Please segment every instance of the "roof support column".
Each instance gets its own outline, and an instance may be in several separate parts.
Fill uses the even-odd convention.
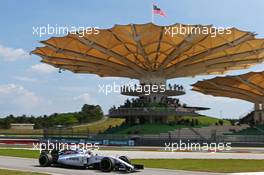
[[[264,103],[255,103],[255,106],[254,119],[255,124],[264,124]]]

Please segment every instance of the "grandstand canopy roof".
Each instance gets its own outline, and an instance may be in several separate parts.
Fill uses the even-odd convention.
[[[49,64],[62,69],[69,70],[75,73],[87,73],[96,74],[100,76],[107,76],[126,77],[138,79],[148,73],[156,73],[167,79],[179,77],[184,77],[211,74],[223,74],[227,71],[247,68],[258,63],[263,61],[264,53],[264,39],[256,39],[254,33],[244,31],[234,28],[230,28],[229,31],[221,32],[212,26],[174,24],[169,26],[159,26],[152,23],[140,24],[118,25],[108,29],[100,29],[98,34],[94,34],[72,33],[62,37],[52,37],[45,41],[40,42],[45,46],[36,48],[32,53],[42,57],[42,62]],[[186,28],[189,32],[178,32],[179,28]]]
[[[244,100],[249,101],[255,103],[264,103],[264,72],[251,72],[246,74],[233,76],[221,77],[217,77],[212,79],[201,81],[199,81],[193,85],[192,84],[193,88],[192,90],[200,92],[206,94],[216,96],[235,98]]]

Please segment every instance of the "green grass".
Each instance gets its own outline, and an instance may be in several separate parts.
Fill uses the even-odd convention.
[[[173,126],[166,124],[140,124],[142,125],[126,126],[121,128],[117,128],[112,130],[114,132],[109,132],[109,134],[124,134],[124,135],[129,133],[135,133],[137,130],[138,134],[154,134],[165,133],[169,131],[171,131],[177,129],[187,127],[183,125],[177,125]]]
[[[24,130],[8,129],[0,129],[0,135],[19,135],[17,136],[22,135],[28,135],[32,136],[41,135],[43,134],[43,130],[41,129],[28,130]]]
[[[125,121],[124,119],[114,118],[107,118],[107,119],[100,122],[96,122],[95,124],[89,124],[89,123],[86,125],[75,126],[73,129],[73,132],[81,133],[84,132],[88,133],[86,132],[94,133],[103,132],[109,128],[110,126],[113,127],[119,126]]]
[[[197,119],[198,120],[200,125],[204,126],[213,125],[219,121],[220,120],[222,120],[217,118],[206,116],[199,116],[195,117],[191,116],[183,116],[184,119],[189,119],[191,122],[192,117],[193,119]],[[230,121],[226,120],[223,120],[223,124],[226,125],[230,125]]]
[[[29,172],[25,172],[12,170],[0,169],[0,174],[3,175],[46,175],[48,174],[41,173]]]
[[[3,156],[19,157],[26,158],[38,158],[40,154],[39,151],[32,150],[18,149],[0,149],[0,155]]]
[[[252,160],[230,159],[226,159],[228,160],[222,159],[135,159],[132,163],[143,164],[145,167],[154,168],[170,169],[177,170],[200,171],[207,172],[230,173],[247,172],[260,172],[264,171],[264,160]]]
[[[179,125],[159,124],[139,124],[141,125],[128,126],[130,125],[121,126],[117,128],[114,128],[109,131],[108,131],[105,133],[112,134],[126,134],[130,133],[147,134],[154,134],[165,133],[169,131],[174,131],[172,130],[189,127],[191,126],[183,125]],[[199,124],[193,127],[200,127],[212,125],[214,125],[221,119],[205,116],[183,116],[182,119],[189,119],[190,122],[193,119],[197,119]],[[230,124],[230,122],[226,120],[223,120],[224,125],[226,125]]]
[[[230,173],[239,172],[257,172],[264,171],[264,160],[252,160],[232,159],[136,159],[132,160],[133,163],[142,164],[146,167],[151,168],[171,169],[176,170],[201,171],[208,172]],[[5,156],[19,157],[28,158],[38,158],[40,152],[36,151],[28,150],[5,149],[0,149],[0,155]],[[0,174],[3,174],[0,169]],[[19,173],[15,175],[20,175]],[[25,174],[20,174],[23,175]],[[31,174],[34,175],[36,174]]]

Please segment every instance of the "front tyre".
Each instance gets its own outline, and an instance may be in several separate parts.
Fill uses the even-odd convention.
[[[131,164],[130,159],[129,161],[128,157],[124,156],[121,156],[118,158],[125,162],[129,164]],[[126,165],[126,172],[128,173],[133,171],[131,167],[127,167]]]
[[[55,163],[57,163],[59,156],[59,151],[54,149],[53,149],[50,154],[52,158],[52,162]]]
[[[100,164],[100,168],[102,172],[110,172],[114,169],[115,165],[114,161],[110,158],[106,157],[105,157],[101,160]]]
[[[130,159],[129,161],[128,157],[124,156],[121,156],[118,158],[129,164],[131,164]]]
[[[51,165],[52,161],[52,157],[48,154],[44,154],[46,153],[42,154],[39,156],[39,165],[42,167],[47,167]]]

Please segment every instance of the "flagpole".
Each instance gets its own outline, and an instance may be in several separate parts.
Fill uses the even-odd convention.
[[[151,11],[152,17],[151,22],[154,23],[154,18],[153,7],[153,3],[151,7]]]

